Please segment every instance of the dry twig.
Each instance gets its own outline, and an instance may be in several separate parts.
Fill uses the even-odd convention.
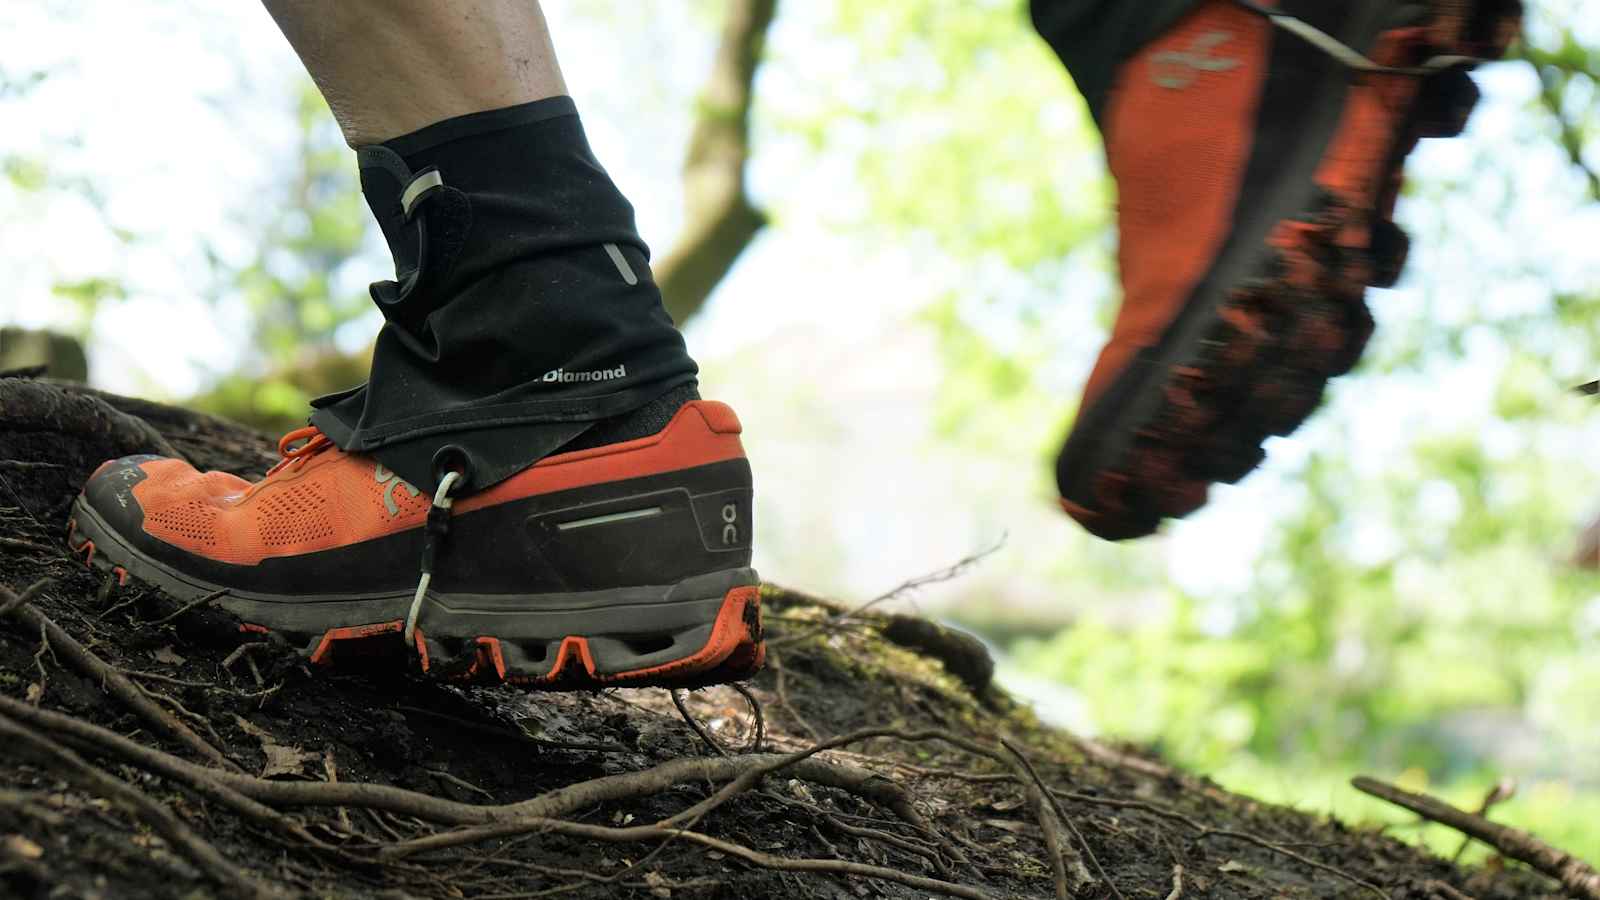
[[[221,589],[212,592],[185,605],[166,616],[148,623],[153,626],[158,626],[171,622],[200,607],[208,605],[229,593],[227,589]]]
[[[1182,865],[1174,865],[1172,872],[1172,885],[1170,893],[1166,896],[1165,900],[1180,900],[1183,895],[1184,887],[1184,869]]]
[[[1009,739],[1002,738],[1001,743],[1016,759],[1028,776],[1034,789],[1048,801],[1057,819],[1073,836],[1093,864],[1100,877],[1119,900],[1126,900],[1121,891],[1111,879],[1088,843],[1045,784],[1027,756]]]
[[[829,631],[849,622],[875,607],[931,585],[946,582],[959,577],[988,557],[1002,549],[1007,539],[1003,536],[993,544],[939,570],[909,579],[855,607],[829,616],[813,627],[799,634],[767,639],[769,650],[792,645]]]
[[[719,755],[725,758],[730,757],[729,753],[695,718],[686,707],[683,698],[686,692],[682,689],[672,688],[668,692],[673,704],[682,718],[701,739],[708,746]]]

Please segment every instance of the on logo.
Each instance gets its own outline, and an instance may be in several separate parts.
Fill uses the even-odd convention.
[[[721,517],[724,524],[722,535],[724,545],[733,545],[739,542],[739,530],[737,525],[738,517],[738,510],[736,504],[729,503],[722,506]]]
[[[397,474],[385,468],[382,464],[378,462],[375,469],[375,479],[378,483],[386,485],[383,497],[386,509],[391,517],[398,516],[399,509],[394,497],[394,491],[397,485],[403,488],[410,496],[414,498],[420,495],[421,491],[405,480],[399,478]]]
[[[1153,71],[1152,77],[1155,84],[1166,89],[1181,90],[1193,85],[1205,72],[1226,72],[1239,68],[1243,63],[1238,59],[1210,55],[1212,51],[1229,42],[1234,37],[1230,32],[1214,31],[1199,36],[1191,44],[1189,50],[1170,50],[1154,54],[1150,61]]]

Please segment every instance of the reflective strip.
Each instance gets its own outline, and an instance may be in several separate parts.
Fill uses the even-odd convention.
[[[557,527],[559,531],[566,531],[591,526],[652,517],[660,515],[663,510],[660,506],[598,516],[574,521],[559,523]]]
[[[607,243],[603,246],[625,282],[630,286],[638,284],[638,278],[617,245],[612,243]]]
[[[415,204],[423,193],[435,187],[442,187],[444,183],[441,175],[436,169],[422,174],[413,179],[404,190],[401,197],[401,201],[404,214],[409,217]]]

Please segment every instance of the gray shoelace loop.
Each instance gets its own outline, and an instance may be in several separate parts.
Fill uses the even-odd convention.
[[[1233,0],[1240,6],[1266,18],[1275,26],[1294,35],[1353,71],[1372,74],[1427,76],[1454,68],[1474,66],[1484,61],[1474,57],[1459,55],[1441,55],[1432,57],[1413,67],[1393,67],[1379,64],[1318,28],[1292,16],[1247,0]]]
[[[459,471],[448,471],[441,479],[432,499],[424,529],[420,577],[406,619],[404,629],[404,639],[408,647],[414,647],[416,627],[431,580],[438,552],[449,532],[449,519],[453,501],[450,493],[463,476]]]

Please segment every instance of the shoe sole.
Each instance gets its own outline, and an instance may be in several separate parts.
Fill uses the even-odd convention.
[[[1275,78],[1262,96],[1262,120],[1296,121],[1301,139],[1290,154],[1265,164],[1259,154],[1249,165],[1271,168],[1264,178],[1252,170],[1238,204],[1243,214],[1218,259],[1160,343],[1138,355],[1073,429],[1056,463],[1063,508],[1095,535],[1115,541],[1153,534],[1164,518],[1182,518],[1205,504],[1210,483],[1235,483],[1261,464],[1267,437],[1291,434],[1320,405],[1328,381],[1353,369],[1374,327],[1363,295],[1368,284],[1392,284],[1404,262],[1405,236],[1375,215],[1418,139],[1459,134],[1478,97],[1465,72],[1443,73],[1427,86],[1415,78],[1403,111],[1396,115],[1372,183],[1379,186],[1360,208],[1343,203],[1318,184],[1315,176],[1352,127],[1351,110],[1383,87],[1368,82],[1351,88],[1346,70],[1325,64],[1313,79]],[[1485,61],[1504,55],[1503,45],[1485,49],[1468,39],[1493,31],[1521,12],[1515,3],[1463,3],[1452,42],[1430,32],[1435,42],[1417,52],[1477,55]],[[1369,0],[1335,37],[1369,52],[1398,37],[1399,27],[1381,22],[1393,5],[1384,0]],[[1273,63],[1306,72],[1304,58],[1282,62],[1277,55],[1315,53],[1281,32],[1275,39]],[[1434,29],[1444,17],[1442,1],[1433,7]]]
[[[606,687],[696,687],[746,679],[760,670],[765,656],[759,582],[754,569],[737,568],[691,577],[673,585],[525,596],[441,594],[430,591],[410,648],[403,640],[405,617],[412,599],[410,592],[368,596],[284,596],[231,590],[183,574],[128,544],[80,497],[69,521],[68,546],[92,568],[125,582],[132,578],[161,590],[182,605],[218,593],[215,605],[240,619],[240,633],[281,636],[313,664],[339,670],[395,664],[398,657],[431,677],[464,683],[516,685],[539,690],[576,690]]]

